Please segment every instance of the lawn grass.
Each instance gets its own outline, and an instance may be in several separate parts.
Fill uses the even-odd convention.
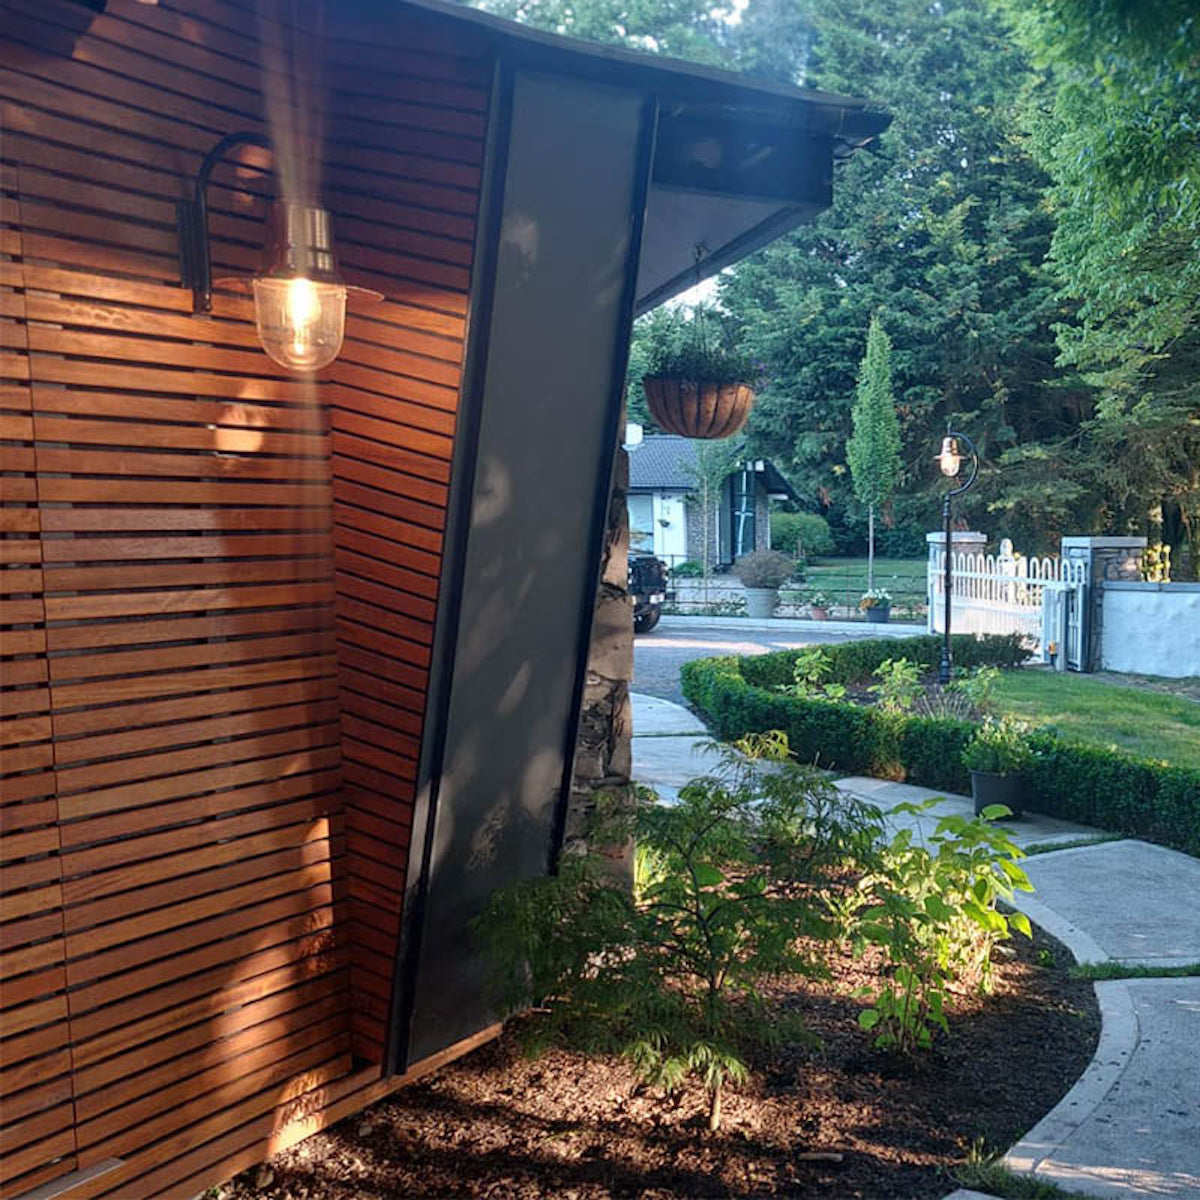
[[[1200,963],[1194,963],[1177,966],[1132,966],[1110,961],[1102,963],[1083,963],[1070,968],[1069,972],[1072,977],[1098,981],[1147,978],[1183,978],[1200,976]]]
[[[996,707],[1039,725],[1052,725],[1063,740],[1122,749],[1147,758],[1164,760],[1173,765],[1200,768],[1200,702],[1159,692],[1098,681],[1084,676],[1033,668],[1004,672],[995,687]]]
[[[867,558],[810,558],[806,571],[806,591],[818,590],[824,592],[836,604],[854,607],[867,587]],[[894,607],[908,607],[924,604],[926,597],[926,558],[891,559],[876,557],[874,581],[876,588],[884,588],[892,594]]]

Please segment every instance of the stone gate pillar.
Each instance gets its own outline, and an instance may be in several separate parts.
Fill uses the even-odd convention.
[[[1103,621],[1103,582],[1108,581],[1141,581],[1141,559],[1147,545],[1147,537],[1123,536],[1072,536],[1061,540],[1061,555],[1063,562],[1086,563],[1086,581],[1088,585],[1088,607],[1082,670],[1091,672],[1099,669]]]
[[[927,532],[927,633],[941,632],[943,624],[942,604],[935,585],[942,568],[938,560],[946,542],[944,531]],[[987,535],[981,532],[951,530],[951,548],[953,553],[983,553],[988,540]]]

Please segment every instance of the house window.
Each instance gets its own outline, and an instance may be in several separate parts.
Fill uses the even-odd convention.
[[[645,494],[627,495],[629,521],[629,550],[631,554],[654,554],[654,544],[653,496]]]
[[[755,474],[750,470],[743,470],[728,477],[731,556],[734,560],[756,548],[756,515]]]

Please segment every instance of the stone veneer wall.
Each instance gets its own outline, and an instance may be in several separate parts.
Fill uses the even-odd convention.
[[[633,666],[633,615],[628,589],[628,526],[627,497],[629,473],[627,452],[618,448],[610,500],[609,515],[576,752],[566,830],[565,850],[578,849],[598,795],[605,793],[627,793],[630,786],[632,718],[630,694]],[[632,853],[625,854],[622,869],[632,872]]]

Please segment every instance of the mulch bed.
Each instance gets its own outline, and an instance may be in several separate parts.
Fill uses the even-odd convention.
[[[1100,1022],[1091,984],[1067,977],[1070,956],[1060,944],[1036,930],[1033,943],[1019,936],[999,953],[994,994],[957,996],[949,1013],[951,1036],[938,1036],[933,1050],[911,1063],[874,1050],[855,1022],[862,1003],[851,992],[872,978],[873,962],[840,960],[829,983],[800,982],[778,988],[778,1002],[800,1008],[820,1045],[794,1048],[756,1065],[749,1083],[725,1096],[722,1130],[706,1132],[704,1094],[693,1084],[673,1098],[642,1086],[624,1062],[553,1051],[536,1060],[524,1059],[511,1033],[247,1173],[222,1189],[228,1200],[364,1200],[407,1197],[488,1197],[496,1200],[703,1197],[797,1197],[933,1200],[955,1189],[952,1173],[973,1148],[1005,1149],[1044,1116],[1082,1073],[1096,1046]]]

